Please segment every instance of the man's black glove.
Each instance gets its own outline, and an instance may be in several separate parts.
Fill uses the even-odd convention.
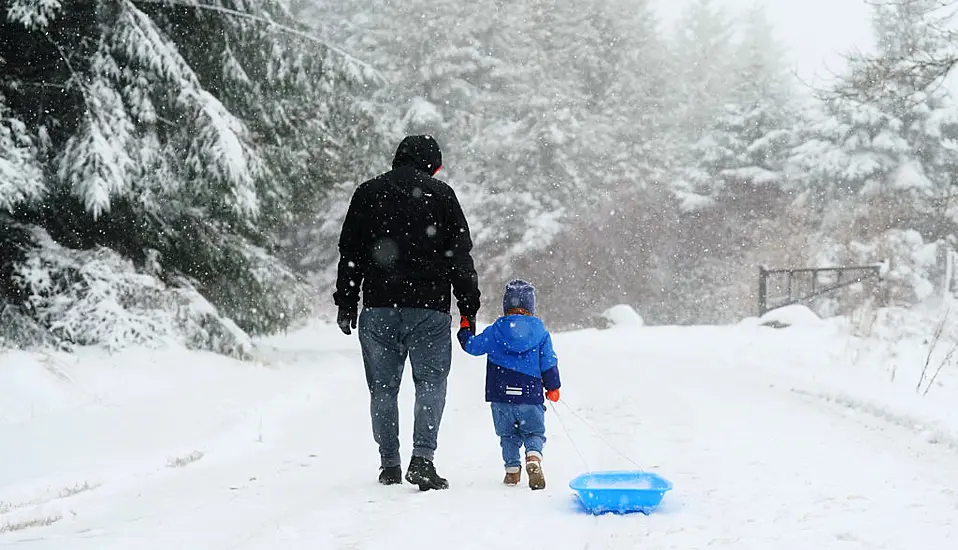
[[[339,307],[337,318],[337,323],[342,332],[347,335],[351,334],[351,329],[357,329],[357,307]]]
[[[464,329],[469,329],[474,335],[476,332],[476,316],[468,316],[462,315],[460,322],[460,331]]]

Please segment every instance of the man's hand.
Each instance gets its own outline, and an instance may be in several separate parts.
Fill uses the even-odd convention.
[[[340,307],[337,316],[337,323],[342,332],[346,335],[351,335],[351,328],[356,330],[358,316],[356,307]]]

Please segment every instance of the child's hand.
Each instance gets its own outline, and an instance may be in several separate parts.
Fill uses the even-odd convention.
[[[461,347],[465,351],[467,343],[472,336],[474,336],[474,332],[472,328],[466,325],[466,319],[467,318],[463,317],[463,325],[457,333],[457,339]]]
[[[461,316],[460,325],[460,330],[467,329],[471,331],[475,334],[476,330],[476,320],[474,316]]]
[[[554,402],[558,402],[560,398],[560,389],[553,389],[555,390],[550,390],[546,392],[546,397],[549,401]]]

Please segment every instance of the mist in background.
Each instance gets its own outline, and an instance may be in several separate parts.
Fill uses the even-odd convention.
[[[874,40],[871,34],[869,5],[864,0],[810,0],[800,1],[778,0],[715,0],[715,4],[733,9],[742,10],[759,4],[764,7],[770,22],[775,28],[776,36],[788,50],[788,60],[796,75],[801,81],[811,84],[820,84],[824,81],[832,80],[845,69],[847,54],[856,49],[867,51],[873,49]],[[691,2],[687,0],[656,0],[653,5],[665,24],[670,24],[676,21]]]
[[[238,353],[254,335],[274,333],[310,317],[332,318],[338,234],[352,193],[361,182],[389,168],[397,143],[407,134],[431,133],[444,149],[443,179],[455,189],[470,222],[483,294],[482,320],[497,316],[503,285],[517,275],[537,284],[542,315],[557,330],[595,325],[597,315],[616,304],[629,304],[651,324],[733,323],[758,313],[758,268],[885,264],[881,293],[861,283],[809,302],[820,315],[846,314],[881,307],[910,307],[946,296],[958,226],[954,187],[958,166],[958,112],[947,80],[958,56],[950,3],[933,0],[866,1],[612,0],[274,0],[180,4],[123,2],[108,10],[86,3],[0,2],[0,340],[61,345],[179,340],[191,346]],[[773,298],[785,290],[772,282]]]

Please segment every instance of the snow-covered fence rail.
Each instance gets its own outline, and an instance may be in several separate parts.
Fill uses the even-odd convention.
[[[883,263],[870,264],[872,265],[854,266],[820,267],[771,269],[764,266],[759,266],[758,312],[760,316],[771,310],[809,300],[841,288],[861,283],[869,279],[881,280]],[[770,287],[777,293],[770,297],[769,292]],[[770,286],[770,280],[774,277],[778,278]],[[783,284],[780,279],[783,275],[785,279]]]

